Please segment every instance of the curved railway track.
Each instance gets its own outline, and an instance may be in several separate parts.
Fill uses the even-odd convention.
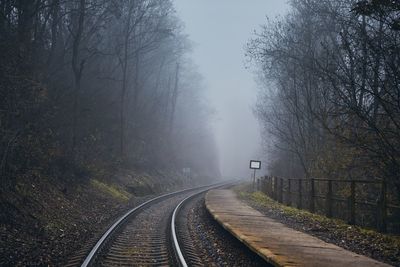
[[[129,211],[114,223],[103,235],[89,253],[81,266],[162,266],[189,266],[194,266],[200,263],[187,237],[187,231],[177,226],[182,224],[176,222],[179,217],[180,208],[190,199],[210,189],[227,185],[218,184],[216,185],[184,190],[168,194],[152,199]]]

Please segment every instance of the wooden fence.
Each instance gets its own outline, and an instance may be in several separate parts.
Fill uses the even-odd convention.
[[[310,212],[323,214],[329,217],[339,218],[344,220],[351,224],[355,224],[375,228],[382,232],[387,232],[390,225],[390,232],[400,232],[400,205],[396,205],[388,199],[388,194],[387,185],[384,181],[378,180],[373,181],[367,180],[355,180],[321,179],[314,178],[306,179],[291,179],[265,176],[257,179],[257,188],[277,201],[284,204],[302,209],[307,208]]]

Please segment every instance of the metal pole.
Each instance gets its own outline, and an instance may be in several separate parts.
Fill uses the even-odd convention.
[[[332,217],[332,211],[333,205],[332,201],[333,202],[332,198],[333,194],[332,187],[332,182],[330,179],[328,182],[328,187],[326,199],[326,214],[328,218]]]
[[[356,185],[355,181],[351,181],[350,188],[351,194],[349,200],[350,215],[349,222],[351,224],[355,224],[355,197]]]
[[[310,210],[313,214],[315,211],[315,204],[314,200],[315,192],[315,187],[314,178],[311,178],[311,182],[310,199]]]
[[[256,169],[254,169],[253,176],[253,192],[257,191],[255,189],[255,179]]]
[[[287,199],[287,203],[290,207],[292,205],[291,190],[291,180],[289,177],[288,182],[288,190]]]

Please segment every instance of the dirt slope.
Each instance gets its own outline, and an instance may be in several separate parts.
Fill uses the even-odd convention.
[[[195,182],[173,173],[160,172],[142,173],[126,170],[119,170],[117,175],[110,173],[102,173],[102,175],[89,176],[82,179],[67,179],[63,180],[44,177],[38,172],[33,172],[19,179],[11,190],[2,191],[0,195],[0,266],[52,265],[61,265],[66,263],[80,251],[85,250],[115,219],[122,212],[155,195],[185,187]]]

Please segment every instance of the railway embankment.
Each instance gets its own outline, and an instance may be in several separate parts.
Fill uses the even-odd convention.
[[[176,173],[163,171],[143,172],[128,170],[115,170],[107,172],[98,172],[76,175],[64,176],[63,180],[44,176],[42,172],[32,172],[16,181],[12,190],[2,191],[0,195],[0,234],[1,238],[0,251],[0,266],[55,265],[61,265],[78,252],[90,247],[107,227],[123,212],[156,195],[188,186],[192,181]]]

